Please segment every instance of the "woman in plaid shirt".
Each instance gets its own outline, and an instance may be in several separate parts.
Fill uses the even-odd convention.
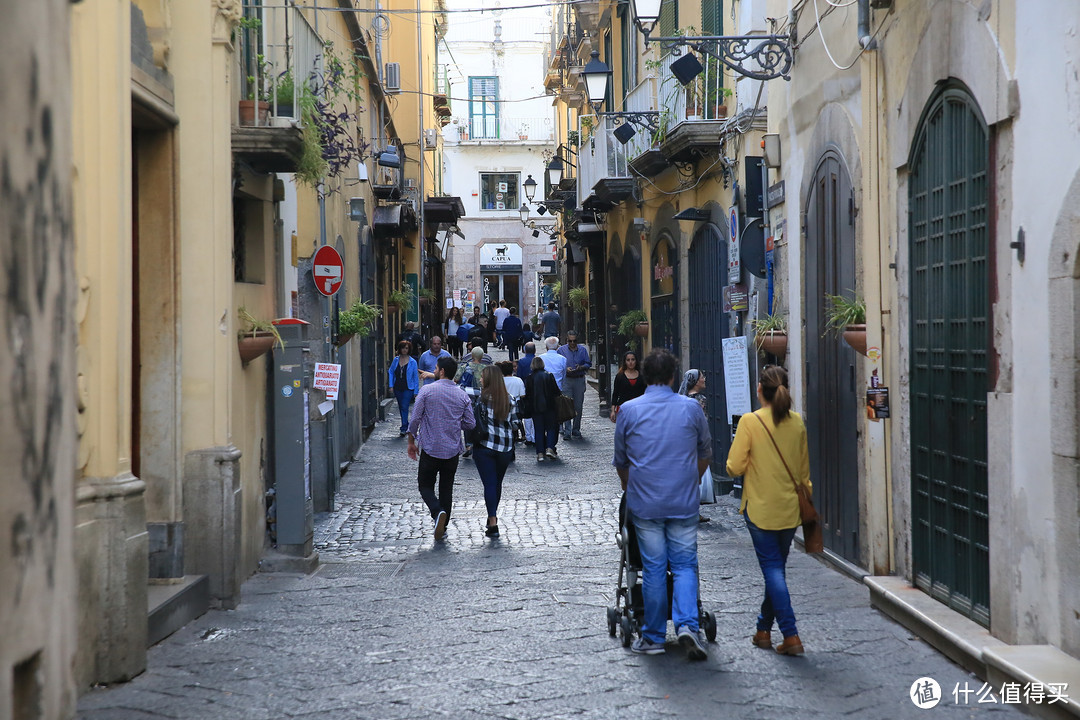
[[[475,444],[473,450],[473,459],[484,487],[485,502],[488,513],[486,532],[488,537],[497,537],[499,533],[497,511],[501,495],[504,475],[513,458],[514,448],[514,437],[513,424],[518,421],[516,400],[507,393],[502,373],[497,367],[490,365],[484,367],[481,373],[481,392],[475,408],[477,428],[484,427],[486,437]]]

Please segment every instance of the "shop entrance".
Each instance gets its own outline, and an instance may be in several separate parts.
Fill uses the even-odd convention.
[[[520,274],[483,274],[482,296],[484,301],[483,312],[490,314],[492,307],[498,305],[499,300],[505,300],[508,308],[515,307],[521,308],[520,297]]]

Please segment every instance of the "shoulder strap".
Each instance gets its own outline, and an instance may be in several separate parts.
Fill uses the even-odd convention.
[[[797,494],[799,490],[799,485],[790,469],[771,432],[760,416],[755,413],[752,413],[754,416],[762,425],[770,439],[787,472],[795,487]]]

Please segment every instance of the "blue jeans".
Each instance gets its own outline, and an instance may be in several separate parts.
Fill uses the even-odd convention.
[[[533,418],[535,444],[537,454],[542,454],[548,448],[556,448],[559,435],[559,425],[557,421],[557,416],[554,410],[550,410],[543,413],[535,414]]]
[[[757,630],[762,631],[771,631],[774,621],[778,624],[784,638],[798,634],[795,618],[786,581],[786,562],[796,528],[780,530],[765,530],[758,528],[745,513],[746,524],[751,536],[765,582],[765,593],[757,623]]]
[[[697,537],[699,519],[696,515],[691,518],[644,519],[633,517],[643,568],[642,586],[644,606],[644,618],[642,636],[654,643],[664,644],[668,615],[667,572],[669,568],[673,575],[671,618],[676,629],[684,625],[694,632],[699,631]]]
[[[394,394],[397,400],[401,419],[401,423],[400,432],[407,432],[409,423],[409,411],[414,395],[412,390],[396,391],[395,389]]]
[[[498,452],[479,445],[474,446],[473,459],[484,488],[484,496],[488,517],[497,517],[498,506],[501,498],[503,479],[511,460],[512,452]]]

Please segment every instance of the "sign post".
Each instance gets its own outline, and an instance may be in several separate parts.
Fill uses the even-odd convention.
[[[316,288],[321,294],[327,297],[332,297],[338,290],[342,284],[344,272],[343,262],[341,256],[332,246],[324,245],[317,250],[313,260],[313,277]]]

